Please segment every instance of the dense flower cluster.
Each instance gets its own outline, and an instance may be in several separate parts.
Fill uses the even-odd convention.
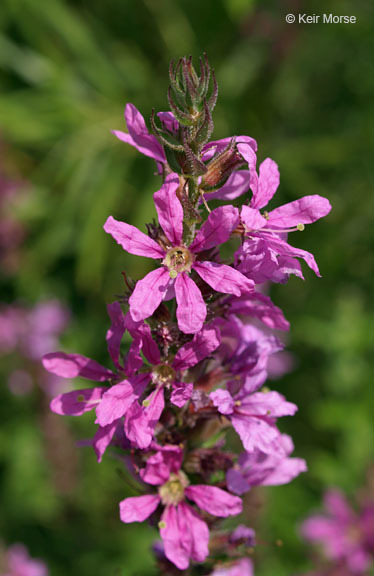
[[[141,522],[149,518],[158,523],[163,544],[159,555],[184,571],[191,561],[202,563],[210,556],[211,576],[252,576],[253,568],[247,552],[254,545],[253,531],[243,526],[236,532],[211,540],[209,550],[209,531],[215,534],[218,519],[242,513],[242,494],[255,485],[285,484],[307,468],[303,459],[289,457],[293,449],[292,439],[278,431],[278,419],[295,414],[297,407],[277,392],[264,388],[272,357],[280,352],[284,346],[273,330],[286,331],[290,327],[281,310],[263,293],[264,282],[286,282],[291,274],[302,277],[300,258],[319,276],[313,255],[288,243],[288,233],[299,230],[329,213],[329,201],[317,195],[305,197],[267,212],[263,210],[279,186],[279,172],[274,160],[266,159],[257,170],[257,143],[247,135],[210,141],[213,128],[212,113],[218,93],[216,80],[205,58],[201,60],[199,76],[187,57],[170,67],[169,111],[151,115],[152,135],[139,111],[130,103],[124,109],[128,133],[117,131],[113,134],[155,161],[163,183],[153,197],[159,222],[147,225],[147,233],[110,216],[103,227],[127,253],[154,260],[154,269],[134,284],[130,279],[123,299],[108,306],[111,324],[106,337],[113,368],[107,368],[84,356],[61,352],[46,354],[43,366],[54,375],[70,379],[78,377],[94,381],[95,386],[59,395],[50,404],[55,413],[77,416],[95,410],[97,430],[92,443],[99,461],[110,444],[126,451],[131,472],[138,478],[140,495],[120,502],[120,515],[122,522]],[[223,450],[225,433],[232,426],[240,438],[244,450],[240,456]],[[125,356],[121,351],[121,342],[126,331],[132,341]]]

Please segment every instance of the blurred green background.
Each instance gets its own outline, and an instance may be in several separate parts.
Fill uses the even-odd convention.
[[[310,471],[288,486],[255,490],[247,502],[246,521],[257,528],[259,544],[255,556],[256,576],[290,576],[310,568],[307,551],[296,531],[301,520],[318,507],[325,488],[337,485],[351,497],[363,494],[373,459],[373,399],[370,363],[373,352],[373,212],[373,187],[374,5],[371,1],[149,0],[47,0],[2,0],[0,10],[0,108],[1,172],[18,183],[19,193],[11,207],[12,217],[23,224],[25,239],[17,248],[16,264],[2,267],[1,301],[31,306],[44,298],[58,298],[71,309],[72,320],[61,341],[64,349],[83,353],[107,364],[105,333],[108,324],[105,304],[123,291],[122,269],[137,279],[148,269],[149,261],[125,254],[101,228],[109,214],[141,227],[155,216],[152,194],[160,186],[153,162],[111,136],[110,129],[125,129],[123,112],[126,102],[133,102],[148,120],[152,107],[165,111],[169,59],[190,53],[196,58],[205,50],[217,74],[221,94],[215,112],[215,137],[246,133],[258,140],[260,161],[269,155],[280,165],[281,185],[273,206],[315,193],[328,197],[333,207],[331,214],[296,237],[293,243],[315,253],[323,278],[319,279],[305,268],[306,283],[292,277],[286,286],[274,286],[270,293],[292,324],[288,346],[296,358],[295,369],[274,385],[300,407],[297,415],[280,426],[294,437],[297,455],[307,458]],[[33,555],[47,560],[52,576],[150,576],[156,574],[149,547],[157,532],[145,525],[124,526],[118,519],[118,501],[132,493],[123,476],[122,464],[107,457],[99,466],[91,449],[76,447],[75,442],[94,433],[92,414],[76,420],[49,415],[48,400],[38,387],[24,397],[13,396],[6,385],[7,373],[22,361],[16,355],[2,363],[0,397],[0,539],[7,544],[24,541]],[[303,12],[356,15],[356,25],[290,25],[285,22],[286,14]]]

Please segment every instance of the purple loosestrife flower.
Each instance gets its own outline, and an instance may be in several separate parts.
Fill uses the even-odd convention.
[[[289,457],[293,450],[293,443],[291,438],[287,435],[283,434],[279,439],[279,443],[283,446],[283,451],[276,454],[266,454],[257,450],[252,453],[242,453],[239,458],[238,466],[227,471],[226,479],[229,490],[239,495],[243,494],[250,490],[252,486],[261,485],[281,485],[289,483],[302,472],[307,470],[306,462],[302,459]]]
[[[143,449],[149,446],[154,436],[155,429],[165,405],[164,389],[168,387],[171,391],[170,400],[171,404],[180,408],[190,399],[193,391],[193,383],[181,381],[183,373],[203,360],[213,352],[220,345],[220,333],[214,322],[204,326],[202,330],[194,335],[193,339],[179,349],[173,360],[163,361],[157,347],[155,347],[153,356],[147,358],[151,365],[148,369],[147,376],[147,383],[156,386],[141,404],[135,401],[127,411],[125,419],[125,431],[127,438],[139,448]],[[116,402],[115,397],[104,406],[104,398],[101,404],[97,420],[101,425],[106,425],[106,418],[110,416],[112,412],[111,401]],[[101,414],[104,414],[105,418],[101,420]]]
[[[327,514],[313,516],[306,520],[302,526],[302,534],[307,540],[320,544],[329,559],[337,562],[341,561],[354,574],[365,574],[372,562],[374,550],[372,546],[373,542],[373,532],[365,533],[369,528],[370,532],[374,525],[374,506],[367,507],[366,512],[360,517],[351,508],[343,494],[336,490],[331,490],[325,494],[324,502]]]
[[[5,562],[6,567],[1,576],[48,576],[48,571],[46,565],[41,560],[33,559],[29,556],[28,552],[24,546],[20,544],[16,544],[10,547],[6,555]]]
[[[109,217],[104,226],[104,230],[111,235],[128,253],[162,260],[162,266],[151,272],[137,283],[129,301],[131,317],[137,322],[150,317],[164,299],[169,299],[175,295],[177,303],[177,318],[179,329],[185,333],[195,333],[201,329],[206,318],[207,308],[199,288],[189,275],[193,270],[215,291],[240,296],[253,290],[253,282],[228,265],[206,260],[199,259],[199,254],[227,241],[239,222],[238,210],[231,206],[222,206],[212,211],[190,245],[186,246],[183,241],[183,208],[176,194],[179,187],[179,177],[172,173],[166,179],[161,189],[154,196],[160,224],[166,236],[166,245],[162,246],[131,225],[121,222]]]
[[[187,402],[193,392],[193,384],[182,380],[184,373],[211,354],[220,345],[220,333],[214,322],[208,324],[187,343],[178,350],[173,359],[162,359],[158,348],[151,335],[149,326],[143,322],[135,323],[129,315],[123,316],[119,303],[113,303],[108,309],[113,323],[107,333],[108,348],[117,372],[106,369],[92,360],[76,354],[54,353],[46,355],[43,360],[44,367],[49,371],[62,377],[73,378],[78,376],[100,382],[109,382],[112,386],[79,390],[59,395],[51,402],[51,408],[55,413],[78,416],[96,408],[96,422],[99,426],[93,442],[94,448],[99,460],[113,437],[120,421],[124,417],[124,428],[126,436],[134,445],[141,449],[148,448],[153,438],[155,429],[165,405],[164,388],[171,389],[170,402],[176,406],[181,407]],[[120,360],[120,343],[126,327],[134,339],[127,360],[122,367]],[[140,348],[149,364],[143,366],[143,361],[139,353]],[[151,386],[153,388],[140,404],[138,401]]]
[[[100,461],[116,430],[117,421],[131,404],[143,393],[147,385],[146,375],[134,376],[130,378],[139,365],[137,352],[143,340],[134,340],[128,355],[131,361],[122,365],[120,359],[120,343],[126,328],[126,321],[119,304],[115,302],[107,307],[112,323],[107,333],[108,350],[116,370],[115,372],[82,355],[59,352],[46,354],[43,359],[44,368],[49,372],[58,376],[71,379],[79,377],[102,383],[107,382],[114,385],[109,388],[102,386],[74,391],[59,395],[51,401],[51,410],[58,414],[79,416],[88,411],[98,408],[102,400],[108,395],[117,397],[116,409],[111,415],[111,422],[97,431],[93,444],[97,456]]]
[[[141,470],[142,481],[158,487],[158,493],[127,498],[120,503],[120,519],[126,523],[145,521],[162,504],[163,510],[159,527],[166,557],[181,570],[187,569],[190,561],[203,562],[208,555],[209,531],[208,526],[192,506],[186,502],[186,498],[195,503],[197,507],[214,516],[225,517],[242,513],[242,500],[215,486],[203,485],[191,485],[187,477],[181,468],[183,454],[180,448],[173,446],[165,446],[148,459],[145,469]]]
[[[301,268],[297,258],[302,258],[315,273],[320,276],[318,267],[312,254],[304,250],[295,248],[286,242],[288,232],[304,229],[305,224],[309,224],[327,215],[331,211],[331,206],[328,200],[318,195],[307,196],[279,207],[267,213],[261,214],[260,210],[271,200],[279,185],[279,172],[276,163],[268,157],[260,166],[259,176],[254,172],[254,178],[251,184],[253,195],[249,206],[243,206],[241,212],[241,221],[245,231],[245,239],[243,244],[235,254],[236,268],[259,284],[269,280],[276,282],[285,282],[291,273],[303,278]]]
[[[240,437],[247,453],[259,450],[266,454],[284,454],[284,449],[281,439],[281,435],[275,424],[278,417],[294,415],[297,410],[297,406],[286,401],[282,395],[275,391],[251,393],[244,385],[239,392],[232,395],[229,390],[219,389],[211,393],[210,397],[220,413],[227,417]]]

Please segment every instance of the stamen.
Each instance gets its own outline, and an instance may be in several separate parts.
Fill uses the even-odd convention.
[[[305,225],[301,223],[298,223],[297,226],[290,228],[283,228],[285,229],[277,228],[272,228],[268,227],[260,229],[255,231],[267,232],[284,233],[288,233],[298,231],[302,231],[305,229]]]

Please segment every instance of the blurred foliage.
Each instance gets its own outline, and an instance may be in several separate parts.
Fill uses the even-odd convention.
[[[299,413],[282,427],[294,437],[297,455],[308,458],[309,472],[288,486],[254,491],[248,499],[248,520],[257,526],[259,543],[255,558],[257,576],[287,576],[308,569],[307,551],[297,535],[297,524],[319,504],[322,491],[334,484],[352,495],[362,488],[373,453],[373,399],[371,371],[374,314],[372,302],[373,275],[373,177],[371,151],[373,145],[374,39],[373,27],[374,5],[366,0],[288,0],[284,2],[252,0],[106,0],[48,0],[47,4],[28,0],[2,0],[0,11],[0,135],[6,146],[1,163],[13,178],[22,179],[28,186],[15,210],[27,233],[17,274],[6,274],[1,285],[2,301],[32,305],[44,297],[58,297],[72,308],[74,322],[63,341],[64,347],[106,362],[105,331],[107,324],[105,304],[122,291],[122,269],[137,279],[148,269],[149,262],[124,253],[101,229],[108,214],[142,227],[155,216],[151,194],[160,187],[153,163],[111,136],[111,128],[124,129],[123,108],[131,100],[148,119],[152,108],[166,109],[167,68],[170,58],[190,53],[196,57],[206,50],[217,73],[221,93],[215,114],[215,137],[248,133],[259,142],[259,160],[271,155],[280,165],[281,186],[272,206],[315,192],[328,197],[334,207],[330,216],[291,240],[316,255],[323,277],[319,280],[306,271],[306,283],[296,279],[272,289],[273,300],[283,308],[292,326],[288,345],[298,361],[295,370],[275,386],[299,405]],[[76,448],[74,440],[90,437],[93,429],[90,416],[75,421],[51,416],[40,390],[20,399],[9,394],[3,368],[0,407],[0,536],[6,542],[23,541],[34,555],[47,559],[53,576],[105,574],[109,576],[145,576],[153,574],[149,546],[156,532],[144,525],[123,526],[118,519],[118,501],[131,493],[120,462],[105,461],[98,466],[90,448]],[[356,25],[288,25],[284,15],[302,12],[357,15]]]

